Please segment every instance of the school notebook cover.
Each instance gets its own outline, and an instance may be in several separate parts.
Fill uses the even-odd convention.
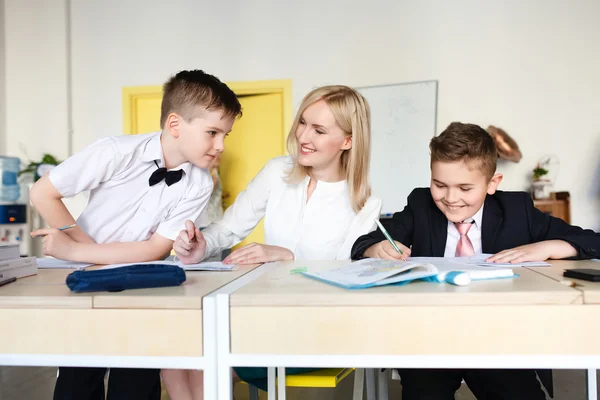
[[[415,280],[426,279],[433,282],[445,282],[448,274],[459,272],[465,273],[469,275],[470,280],[479,280],[503,278],[508,278],[516,276],[512,270],[507,268],[496,268],[484,267],[468,263],[465,259],[441,258],[428,258],[427,262],[416,260],[403,261],[374,259],[370,258],[365,259],[327,270],[302,272],[303,275],[338,286],[349,289],[360,289],[385,285],[407,283]]]

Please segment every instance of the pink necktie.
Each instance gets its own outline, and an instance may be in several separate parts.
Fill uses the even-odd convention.
[[[457,257],[469,257],[474,255],[474,249],[472,243],[467,234],[473,223],[455,223],[455,227],[456,227],[460,235],[457,245],[455,255]]]

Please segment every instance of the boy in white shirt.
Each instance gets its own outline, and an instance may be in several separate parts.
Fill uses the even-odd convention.
[[[161,111],[161,131],[148,134],[110,137],[99,140],[63,162],[35,184],[30,191],[31,202],[50,227],[32,232],[32,236],[43,236],[43,254],[62,259],[100,264],[139,262],[161,259],[168,255],[185,220],[196,220],[208,202],[213,188],[212,178],[206,168],[224,149],[224,139],[231,130],[236,117],[241,116],[241,106],[234,92],[215,77],[199,70],[179,72],[165,83]],[[135,399],[160,399],[159,370],[123,369],[111,369],[108,400]],[[103,368],[61,368],[53,399],[104,400]],[[60,199],[90,190],[89,202],[74,228],[62,231],[57,228],[76,223]]]

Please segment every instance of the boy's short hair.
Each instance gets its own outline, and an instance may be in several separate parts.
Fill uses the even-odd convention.
[[[497,159],[498,155],[495,143],[490,134],[476,124],[465,124],[458,122],[453,122],[438,136],[433,138],[430,142],[431,164],[435,161],[447,162],[464,161],[478,161],[480,164],[479,168],[490,180],[496,171]]]
[[[201,70],[184,70],[171,77],[163,86],[163,95],[161,107],[160,127],[163,128],[169,114],[174,112],[180,115],[188,121],[192,120],[199,109],[214,110],[222,110],[224,113],[224,117],[236,117],[242,115],[241,105],[236,95],[229,87],[214,76],[206,73]]]

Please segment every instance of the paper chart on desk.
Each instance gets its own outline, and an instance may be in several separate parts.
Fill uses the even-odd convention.
[[[107,265],[100,269],[109,269],[122,267],[126,266],[137,265],[146,265],[151,264],[168,265],[177,266],[182,268],[187,271],[232,271],[237,269],[237,265],[225,264],[221,262],[203,262],[196,264],[183,264],[178,262],[166,260],[161,260],[157,261],[154,261],[135,263],[115,264]]]
[[[409,257],[408,261],[428,263],[434,264],[442,262],[466,266],[464,265],[501,268],[506,267],[510,268],[527,267],[550,267],[549,263],[542,261],[514,263],[516,264],[508,263],[503,263],[485,262],[485,260],[494,254],[481,254],[469,257]]]
[[[95,264],[70,261],[58,259],[50,257],[44,257],[42,258],[37,258],[36,261],[39,269],[82,269],[91,266]]]

